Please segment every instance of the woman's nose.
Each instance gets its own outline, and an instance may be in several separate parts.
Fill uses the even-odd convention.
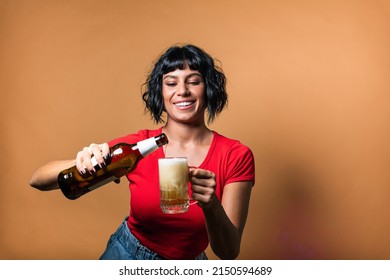
[[[181,83],[179,84],[178,93],[180,95],[188,95],[189,93],[188,87],[186,83]]]

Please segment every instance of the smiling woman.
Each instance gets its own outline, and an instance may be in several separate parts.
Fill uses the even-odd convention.
[[[205,87],[205,103],[208,114],[208,121],[211,122],[226,106],[228,99],[226,88],[226,78],[222,70],[216,66],[213,59],[206,53],[198,47],[191,45],[180,47],[175,45],[169,49],[160,57],[145,84],[147,88],[143,96],[147,108],[156,122],[162,122],[161,117],[164,105],[161,93],[162,91],[161,86],[170,86],[178,88],[178,70],[187,70],[187,75],[181,74],[182,78],[182,87],[187,90],[191,87],[196,87],[197,85]],[[162,79],[164,79],[164,84],[162,83]]]
[[[192,122],[202,124],[204,117],[204,113],[206,108],[204,100],[204,92],[205,86],[201,74],[197,71],[192,70],[187,66],[182,70],[178,69],[163,76],[163,82],[162,93],[164,101],[164,107],[169,117],[168,121],[180,120],[183,121]]]
[[[210,123],[223,110],[227,103],[227,94],[225,88],[226,78],[222,71],[216,67],[212,58],[200,48],[192,45],[170,47],[158,60],[147,79],[143,100],[147,109],[156,123],[164,123],[161,128],[153,130],[145,129],[95,146],[105,148],[93,149],[83,148],[76,156],[76,165],[79,172],[84,172],[83,165],[90,171],[91,158],[103,159],[103,152],[119,142],[134,143],[164,133],[170,141],[165,150],[160,148],[140,161],[135,169],[127,175],[131,194],[130,213],[110,239],[101,259],[207,259],[205,251],[209,244],[216,255],[222,259],[235,259],[240,252],[241,240],[247,217],[251,192],[255,179],[254,158],[250,149],[236,140],[227,138],[208,128],[206,122],[206,113]],[[165,157],[186,157],[188,161],[189,194],[197,203],[186,212],[181,214],[164,214],[160,208],[160,194],[157,165],[158,159]],[[33,174],[31,185],[42,190],[46,190],[58,188],[56,180],[58,172],[75,160],[51,162],[41,167]],[[165,113],[166,121],[162,120]]]

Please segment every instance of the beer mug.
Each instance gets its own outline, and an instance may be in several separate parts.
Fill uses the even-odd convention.
[[[188,175],[189,171],[188,166],[188,159],[185,157],[169,157],[167,158],[162,158],[158,159],[159,176],[160,194],[160,206],[163,213],[170,214],[186,213],[190,205],[196,203],[190,201],[188,190]]]

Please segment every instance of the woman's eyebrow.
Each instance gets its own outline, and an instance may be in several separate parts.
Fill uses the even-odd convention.
[[[199,73],[192,73],[185,77],[185,79],[193,78],[191,77],[196,76],[197,76],[201,78],[202,78],[202,75]],[[177,79],[178,77],[179,76],[168,74],[164,76],[163,79],[163,80],[167,78],[170,78]]]
[[[173,75],[167,75],[163,77],[163,80],[167,78],[177,78],[177,76]]]

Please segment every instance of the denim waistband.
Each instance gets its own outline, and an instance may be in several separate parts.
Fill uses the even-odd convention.
[[[128,227],[126,218],[122,223],[114,234],[110,238],[107,244],[107,248],[103,254],[100,258],[102,260],[163,260],[164,258],[146,247],[140,243],[138,239],[133,235]],[[201,260],[207,260],[207,255],[203,252],[194,259]]]
[[[107,244],[107,248],[103,254],[100,258],[102,260],[162,260],[163,258],[157,254],[141,244],[137,238],[131,233],[127,225],[127,217],[119,227],[114,234],[112,234]]]

